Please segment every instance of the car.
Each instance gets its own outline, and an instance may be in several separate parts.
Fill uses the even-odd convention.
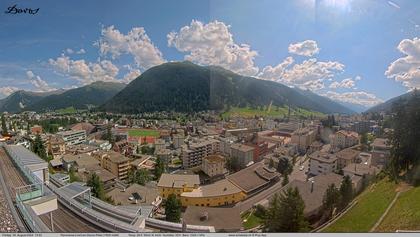
[[[302,165],[302,167],[301,165],[299,169],[300,171],[304,170],[305,167]]]
[[[130,196],[128,199],[128,200],[133,201],[134,201],[134,197]]]

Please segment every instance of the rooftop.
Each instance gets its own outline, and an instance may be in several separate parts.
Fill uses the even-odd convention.
[[[208,156],[202,159],[209,161],[207,162],[211,163],[218,163],[225,162],[225,158],[223,156],[219,155],[211,155],[209,156]]]
[[[225,231],[226,232],[234,232],[240,230],[242,227],[242,222],[238,208],[218,208],[206,207],[192,206],[188,206],[183,216],[183,220],[190,225],[213,226],[217,232]]]
[[[391,145],[387,144],[388,143],[388,139],[378,138],[377,138],[373,141],[372,146],[382,148],[390,148],[390,146]]]
[[[252,151],[255,149],[252,147],[247,145],[236,143],[231,145],[231,149],[240,150],[238,151],[247,152]]]
[[[229,181],[230,180],[224,179],[211,184],[198,187],[200,188],[195,189],[191,192],[186,192],[182,193],[182,196],[187,197],[209,197],[235,194],[241,192],[241,189],[240,189]]]
[[[319,151],[316,151],[312,153],[307,156],[311,159],[313,159],[323,163],[332,163],[336,161],[337,160],[337,156],[335,154],[327,153]]]
[[[181,188],[185,185],[188,187],[193,187],[200,184],[199,175],[190,175],[174,174],[170,174],[164,173],[166,174],[162,174],[160,178],[157,186],[160,187],[168,187]]]
[[[361,152],[350,148],[346,148],[348,149],[344,149],[336,153],[335,153],[337,157],[338,158],[340,159],[351,160],[355,159]]]
[[[265,174],[261,169],[264,165],[263,163],[259,162],[228,176],[227,175],[227,179],[244,191],[244,192],[249,193],[269,183],[269,180],[266,178],[270,178],[270,176],[265,176]],[[277,171],[274,173],[278,175]]]

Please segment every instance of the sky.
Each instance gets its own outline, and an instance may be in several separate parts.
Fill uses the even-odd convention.
[[[0,98],[22,89],[41,92],[78,87],[97,81],[117,81],[128,83],[149,68],[166,62],[188,60],[201,65],[218,65],[241,74],[309,90],[337,101],[368,107],[420,87],[420,1],[412,0],[282,0],[208,0],[196,1],[184,0],[170,1],[156,0],[152,1],[130,0],[123,1],[97,0],[86,1],[78,0],[67,1],[61,0],[1,0],[0,8]],[[13,6],[19,9],[39,9],[36,14],[7,14]]]

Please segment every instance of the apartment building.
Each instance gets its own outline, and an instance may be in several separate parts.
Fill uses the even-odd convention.
[[[53,155],[54,158],[59,157],[60,157],[66,153],[66,145],[64,140],[59,136],[58,136],[53,135],[49,137],[47,143],[47,150],[49,154]]]
[[[303,127],[305,128],[301,128],[293,132],[291,138],[291,143],[297,144],[299,152],[305,152],[316,139],[316,130],[310,127]]]
[[[386,139],[380,138],[376,138],[371,145],[372,147],[372,151],[371,164],[375,166],[385,166],[389,163],[390,157],[390,151],[391,147],[388,142],[390,142]]]
[[[359,158],[359,155],[361,152],[357,150],[349,148],[346,148],[336,153],[337,159],[337,169],[342,169],[347,166],[353,163],[356,163]]]
[[[154,144],[155,148],[155,153],[166,148],[166,145],[165,140],[161,139],[156,139]]]
[[[214,139],[208,138],[206,139],[198,139],[187,144],[182,146],[182,155],[181,153],[184,168],[190,168],[198,166],[201,166],[203,158],[215,153],[219,152],[219,141]]]
[[[350,131],[342,130],[339,131],[333,135],[331,135],[331,146],[333,150],[339,150],[353,146],[358,144],[359,142],[359,138],[358,133]]]
[[[309,166],[309,173],[313,175],[327,174],[330,173],[337,171],[337,157],[335,154],[320,152],[322,151],[317,151],[313,153],[308,155],[309,159],[310,159]]]
[[[66,146],[71,145],[76,145],[81,144],[86,142],[86,131],[84,130],[72,130],[68,131],[58,132],[57,135],[61,136],[61,137],[64,141],[66,145]]]
[[[223,156],[217,155],[211,155],[204,158],[203,157],[202,163],[201,170],[210,177],[214,177],[223,175],[225,172],[225,159]]]
[[[179,134],[174,134],[172,138],[174,148],[177,149],[181,147],[184,143],[185,136],[183,135],[185,134],[177,133]]]
[[[128,178],[128,171],[130,167],[130,159],[119,153],[113,151],[109,151],[107,152],[99,151],[101,152],[96,152],[93,156],[100,161],[101,167],[107,170],[116,176],[119,180],[124,180]]]
[[[240,167],[243,168],[247,166],[250,162],[254,160],[254,149],[256,149],[252,147],[247,145],[236,143],[231,145],[231,157],[236,158],[238,159]]]

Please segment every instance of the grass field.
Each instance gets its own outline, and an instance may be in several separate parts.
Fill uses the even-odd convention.
[[[131,129],[128,131],[128,135],[132,137],[143,137],[147,136],[152,137],[159,137],[159,132],[155,130],[139,129]]]
[[[375,232],[394,232],[397,230],[420,230],[420,187],[416,187],[409,190],[405,192],[401,193],[399,197],[382,222],[376,229]]]
[[[233,107],[228,111],[223,113],[222,116],[224,118],[233,116],[246,117],[262,116],[267,117],[280,117],[287,116],[288,112],[288,108],[287,107],[283,107],[271,106],[271,108],[269,112],[267,108],[267,107],[262,108],[262,109],[246,107],[242,108],[237,107]],[[298,108],[296,109],[291,109],[291,116],[301,116],[308,117],[312,115],[317,117],[321,117],[325,116],[325,115],[319,112],[311,111],[303,109]]]
[[[246,229],[250,229],[258,226],[262,224],[262,219],[254,215],[254,213],[253,212],[250,216],[249,214],[250,214],[249,212],[245,212],[245,213],[241,215],[242,220],[248,220],[245,222],[243,222],[243,227]]]
[[[344,215],[334,223],[322,231],[325,232],[368,232],[385,211],[388,206],[396,194],[396,184],[385,179],[367,188],[361,195],[357,203]]]

